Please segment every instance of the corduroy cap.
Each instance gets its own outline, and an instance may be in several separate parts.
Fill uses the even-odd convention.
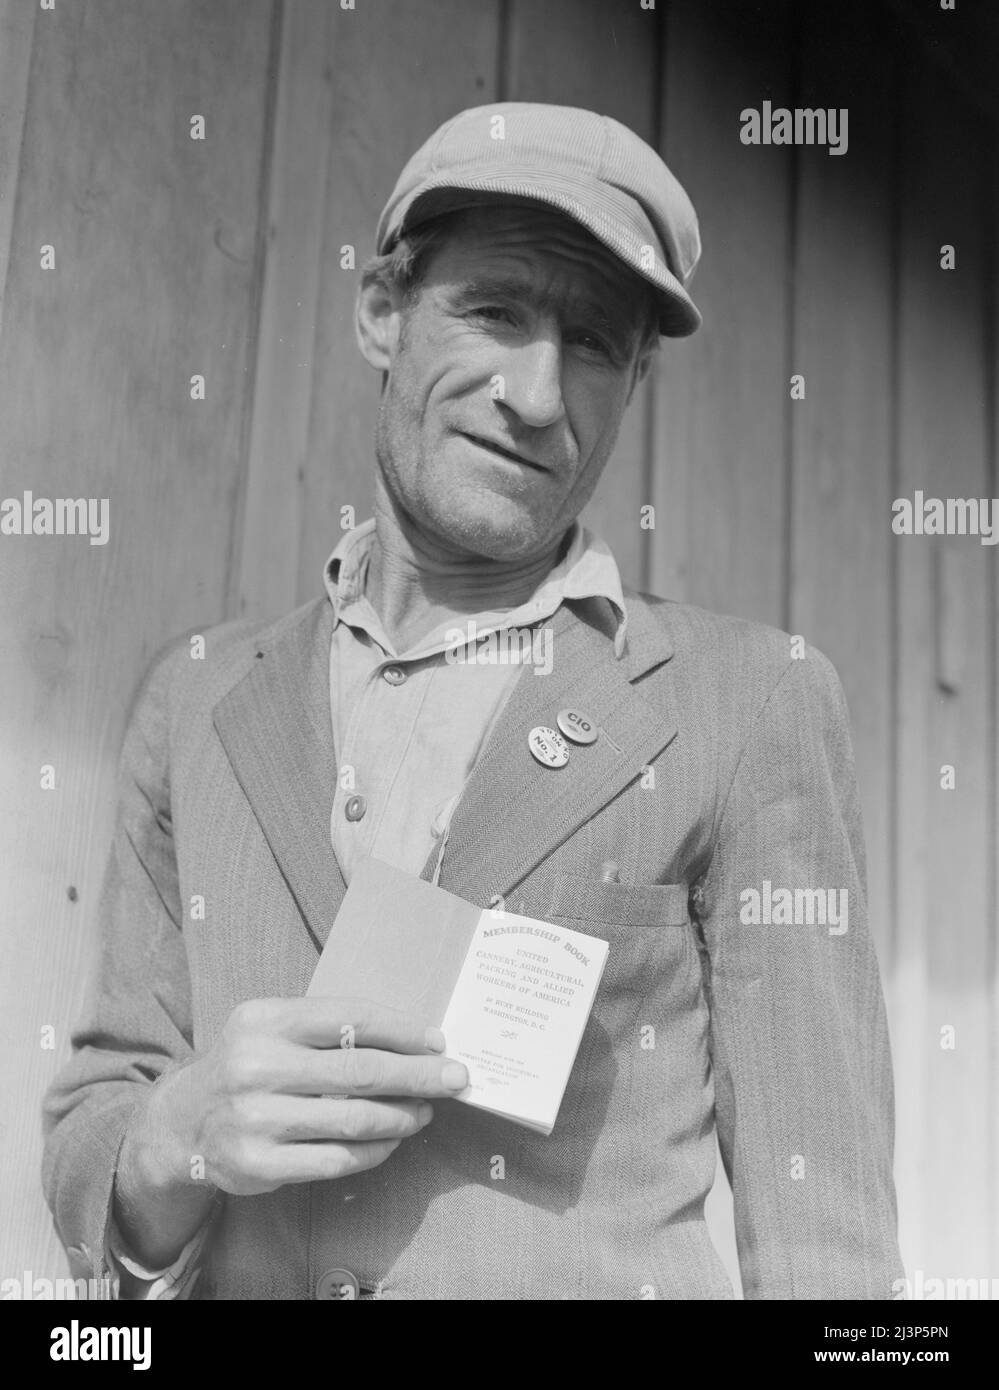
[[[466,109],[443,124],[408,160],[380,217],[376,234],[377,253],[389,252],[403,233],[441,213],[505,195],[542,202],[581,224],[629,268],[656,288],[660,307],[660,333],[676,337],[689,335],[701,324],[701,316],[686,290],[701,254],[697,217],[687,194],[654,149],[622,123],[589,110],[545,104],[513,102]]]

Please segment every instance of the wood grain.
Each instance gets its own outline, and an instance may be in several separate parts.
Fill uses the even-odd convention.
[[[321,280],[330,270],[324,264],[324,224],[333,104],[332,29],[333,11],[326,0],[285,0],[282,15],[281,52],[270,159],[265,259],[262,268],[262,306],[255,362],[253,404],[243,513],[237,535],[238,555],[231,570],[239,591],[230,599],[230,610],[241,616],[266,616],[296,607],[301,529],[309,501],[304,484],[310,449],[309,428]]]
[[[787,42],[789,6],[768,4],[764,13],[714,0],[678,0],[670,6],[666,29],[662,150],[698,210],[704,256],[690,288],[705,321],[694,337],[666,344],[656,386],[649,487],[658,525],[648,536],[650,583],[655,592],[738,615],[781,624],[784,614],[785,481],[788,281],[792,158],[788,149],[744,146],[740,141],[740,110],[791,98],[793,77]]]
[[[3,309],[7,277],[24,118],[27,101],[33,32],[38,7],[19,0],[0,0],[0,334],[3,328]]]

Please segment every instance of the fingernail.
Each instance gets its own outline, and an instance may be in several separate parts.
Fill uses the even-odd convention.
[[[444,1036],[440,1029],[432,1027],[426,1030],[425,1039],[425,1043],[428,1049],[438,1053],[444,1052],[446,1045]]]
[[[422,1103],[418,1108],[417,1115],[418,1121],[421,1126],[427,1124],[433,1117],[433,1109],[431,1105],[427,1103]]]
[[[464,1089],[468,1083],[468,1076],[466,1067],[461,1063],[450,1061],[442,1068],[441,1079],[443,1087],[457,1091]]]

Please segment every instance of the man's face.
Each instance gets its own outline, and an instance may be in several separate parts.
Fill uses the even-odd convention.
[[[449,551],[501,560],[542,555],[563,532],[587,502],[611,453],[632,388],[648,367],[647,357],[639,358],[645,309],[643,284],[574,222],[533,206],[500,206],[467,210],[431,257],[413,304],[391,295],[393,324],[387,382],[379,412],[376,449],[388,493],[422,532]]]

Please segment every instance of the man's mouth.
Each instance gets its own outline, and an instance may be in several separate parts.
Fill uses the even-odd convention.
[[[510,461],[541,471],[546,471],[543,466],[532,459],[519,454],[494,440],[465,431],[460,431],[463,437],[476,445]]]

